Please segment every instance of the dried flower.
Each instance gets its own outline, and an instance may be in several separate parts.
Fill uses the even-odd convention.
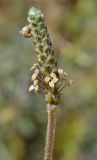
[[[28,38],[32,36],[31,27],[30,29],[29,25],[25,26],[20,32],[20,34],[21,34],[26,38]]]

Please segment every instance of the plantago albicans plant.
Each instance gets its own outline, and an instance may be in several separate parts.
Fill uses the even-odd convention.
[[[63,71],[63,69],[58,68],[57,64],[56,57],[52,44],[48,31],[47,27],[44,20],[44,16],[40,10],[33,7],[30,10],[29,9],[27,21],[28,19],[28,25],[23,28],[20,32],[24,37],[28,38],[32,38],[33,43],[34,45],[35,51],[37,58],[37,62],[31,67],[32,75],[31,79],[32,83],[30,87],[29,86],[29,91],[34,91],[35,93],[39,93],[43,95],[44,95],[47,106],[48,118],[47,130],[46,141],[45,147],[44,160],[52,160],[53,148],[55,136],[55,116],[56,108],[59,103],[60,97],[62,91],[65,87],[70,85],[71,81],[70,82],[67,78],[67,73]]]

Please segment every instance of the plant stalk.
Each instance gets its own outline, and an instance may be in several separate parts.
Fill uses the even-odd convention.
[[[46,142],[45,147],[44,160],[52,160],[53,153],[53,149],[55,136],[56,121],[56,115],[55,117],[56,113],[55,115],[56,111],[56,105],[50,105],[49,103],[47,107],[48,117],[47,131],[46,136]]]

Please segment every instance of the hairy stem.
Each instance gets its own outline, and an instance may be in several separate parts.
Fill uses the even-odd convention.
[[[48,117],[47,131],[46,138],[45,151],[44,156],[44,160],[52,160],[53,150],[55,135],[55,119],[56,119],[55,115],[56,109],[56,105],[51,105],[49,103],[47,107]]]

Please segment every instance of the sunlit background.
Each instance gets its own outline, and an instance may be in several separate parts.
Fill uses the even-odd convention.
[[[27,14],[30,7],[33,6],[37,7],[42,10],[45,16],[45,20],[52,38],[53,44],[57,54],[59,66],[63,68],[68,73],[70,78],[73,79],[74,83],[70,88],[66,88],[63,93],[60,106],[58,107],[57,114],[57,127],[54,154],[54,160],[97,160],[97,1],[95,0],[0,0],[0,160],[42,160],[44,149],[47,118],[46,106],[43,97],[28,92],[28,88],[30,84],[30,76],[31,78],[30,68],[35,61],[35,56],[31,39],[24,39],[18,32],[23,26],[27,25]]]

